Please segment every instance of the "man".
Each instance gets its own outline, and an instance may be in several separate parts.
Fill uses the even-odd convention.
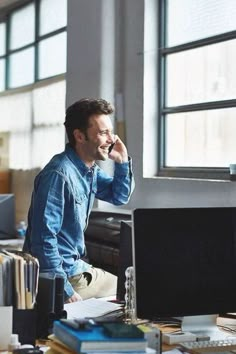
[[[113,113],[113,106],[103,99],[83,98],[69,107],[66,112],[65,126],[69,143],[65,146],[65,151],[54,156],[36,177],[28,215],[28,226],[23,249],[38,258],[40,266],[40,272],[49,272],[53,274],[62,275],[64,279],[64,288],[65,302],[72,302],[87,298],[116,295],[117,277],[110,273],[92,266],[81,259],[85,254],[85,247],[84,232],[88,224],[89,215],[95,198],[117,205],[122,205],[128,202],[134,187],[134,182],[132,172],[131,159],[128,155],[126,147],[119,137],[113,134],[113,126],[109,115]],[[114,176],[110,176],[96,164],[96,160],[106,160],[109,158],[114,161]]]

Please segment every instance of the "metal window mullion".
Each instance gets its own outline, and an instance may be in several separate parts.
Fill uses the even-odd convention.
[[[0,56],[0,59],[5,59],[5,68],[4,85],[4,90],[6,90],[7,86],[7,51],[8,47],[7,42],[7,24],[8,20],[7,15],[4,20],[5,26],[6,24],[5,39],[5,52],[4,54]]]
[[[34,42],[32,42],[28,44],[18,48],[10,50],[8,52],[9,55],[22,51],[31,47],[34,45]]]
[[[58,29],[48,33],[39,36],[39,40],[43,40],[54,36],[59,34],[63,32],[66,32],[67,28],[65,25],[64,27],[62,27]]]
[[[6,17],[6,54],[5,71],[5,88],[6,90],[9,89],[10,70],[10,50],[10,30],[11,32],[10,25],[10,17],[8,14]]]
[[[164,46],[160,49],[163,55],[164,54],[171,54],[179,52],[193,49],[218,43],[236,39],[236,31],[230,31],[232,32],[225,33],[218,35],[201,39],[194,41],[186,43],[185,43],[175,46],[168,47]]]
[[[224,100],[218,101],[206,102],[194,104],[185,105],[168,107],[163,107],[163,114],[171,114],[176,113],[189,112],[207,110],[219,109],[236,107],[236,99],[232,99],[228,100]]]
[[[35,2],[35,40],[35,53],[34,59],[35,63],[34,68],[34,75],[35,81],[36,83],[39,79],[39,41],[39,25],[40,7],[39,0],[34,0]]]
[[[165,41],[166,33],[165,29],[166,11],[166,4],[165,0],[161,0],[159,3],[159,7],[158,30],[158,48],[160,48],[158,52],[158,67],[159,87],[158,100],[159,98],[158,109],[158,139],[159,145],[158,143],[159,148],[158,153],[158,170],[160,170],[164,163],[165,159],[165,144],[166,146],[165,137],[165,117],[163,114],[163,108],[165,105],[166,90],[165,83],[165,78],[166,74],[165,73],[166,69],[165,62],[165,55],[162,54],[161,48],[165,47]]]

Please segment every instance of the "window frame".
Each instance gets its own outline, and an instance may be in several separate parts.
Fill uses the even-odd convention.
[[[6,49],[4,55],[0,55],[0,59],[5,59],[5,89],[0,92],[0,95],[9,90],[14,90],[23,87],[35,84],[35,83],[53,78],[54,77],[67,74],[63,73],[39,79],[39,43],[44,40],[48,38],[52,37],[64,32],[67,34],[67,25],[43,35],[39,35],[39,27],[40,5],[40,0],[23,0],[19,3],[14,5],[0,11],[0,22],[6,22]],[[10,16],[14,11],[19,10],[32,3],[34,4],[35,16],[35,37],[33,42],[18,48],[10,50]],[[9,63],[10,59],[10,55],[16,53],[20,52],[30,47],[34,47],[34,81],[28,85],[29,84],[10,88],[10,68]]]
[[[225,108],[236,107],[236,99],[223,100],[176,106],[166,106],[165,102],[166,92],[166,57],[170,54],[176,53],[226,41],[236,38],[236,30],[197,40],[174,46],[168,47],[166,45],[167,12],[166,8],[166,0],[159,0],[158,19],[158,63],[157,67],[158,75],[158,139],[159,143],[158,152],[158,176],[165,177],[170,177],[185,178],[229,180],[229,168],[195,167],[165,167],[165,148],[167,139],[165,135],[165,118],[167,114],[217,109]]]

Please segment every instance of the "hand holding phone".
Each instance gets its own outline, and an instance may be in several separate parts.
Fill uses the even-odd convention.
[[[116,135],[114,135],[113,142],[110,146],[109,145],[108,152],[109,158],[118,163],[127,162],[128,160],[128,155],[126,147],[119,137]]]

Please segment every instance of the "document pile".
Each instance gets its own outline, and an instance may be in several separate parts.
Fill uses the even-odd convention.
[[[106,317],[106,319],[111,319],[115,317],[118,318],[124,314],[124,310],[123,305],[119,304],[94,298],[90,298],[85,300],[71,303],[64,304],[64,309],[66,310],[68,319],[80,318],[91,318],[102,319],[102,317]]]
[[[0,306],[12,306],[17,309],[33,309],[34,305],[35,305],[38,287],[39,268],[39,264],[37,259],[29,254],[21,251],[15,250],[8,251],[2,248],[0,251]]]

